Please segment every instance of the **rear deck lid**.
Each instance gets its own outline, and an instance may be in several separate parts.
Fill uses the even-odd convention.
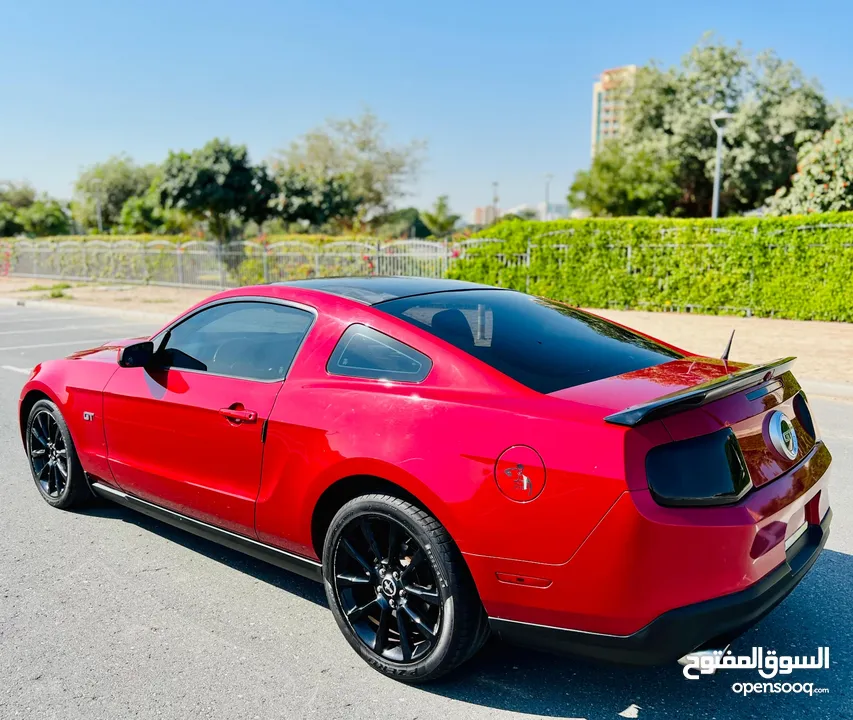
[[[553,393],[553,396],[596,407],[604,421],[617,425],[633,427],[660,420],[674,442],[707,434],[729,427],[734,432],[748,468],[753,485],[759,487],[791,469],[810,453],[815,443],[816,430],[806,400],[790,370],[794,358],[788,358],[763,365],[750,366],[709,358],[693,357],[667,363]],[[791,458],[774,446],[771,425],[779,412],[796,435],[796,452]]]

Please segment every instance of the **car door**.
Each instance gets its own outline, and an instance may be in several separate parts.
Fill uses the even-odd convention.
[[[126,492],[175,511],[245,535],[254,536],[254,509],[259,487],[264,444],[264,426],[286,375],[315,317],[312,308],[259,298],[221,301],[206,306],[155,337],[155,360],[148,368],[119,368],[104,389],[104,420],[109,465],[117,484]]]

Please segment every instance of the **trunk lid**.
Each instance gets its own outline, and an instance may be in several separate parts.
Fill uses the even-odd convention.
[[[631,427],[658,420],[663,424],[673,441],[684,440],[730,427],[737,438],[754,486],[759,487],[787,472],[809,454],[814,446],[816,433],[812,417],[799,385],[790,371],[792,358],[761,366],[750,366],[711,358],[690,357],[555,392],[550,395],[597,408],[606,421]],[[797,454],[792,460],[774,448],[769,426],[775,411],[781,411],[791,423],[798,440]]]

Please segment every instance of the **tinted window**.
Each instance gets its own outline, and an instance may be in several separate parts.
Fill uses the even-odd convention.
[[[259,302],[233,302],[214,306],[197,313],[172,329],[160,354],[162,366],[187,369],[229,376],[260,380],[276,380],[285,376],[314,317],[310,312],[279,304]]]
[[[495,290],[438,293],[389,301],[375,307],[424,329],[463,350],[519,382],[539,392],[546,393],[664,363],[681,355],[655,342],[601,319],[557,303],[515,292]]]
[[[327,369],[331,374],[372,379],[384,379],[407,382],[419,382],[425,379],[432,366],[431,359],[410,347],[384,334],[360,324],[354,324],[347,329],[336,346],[328,362]]]

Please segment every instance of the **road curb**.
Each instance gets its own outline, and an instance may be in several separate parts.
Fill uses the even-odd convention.
[[[809,396],[818,396],[826,398],[835,398],[853,400],[853,384],[847,383],[832,382],[798,377],[801,386]]]
[[[165,323],[174,318],[177,314],[168,314],[111,307],[107,305],[99,306],[77,304],[61,300],[43,300],[0,297],[0,307],[16,306],[40,309],[64,310],[86,314],[106,315],[130,319],[138,319],[160,323]]]

